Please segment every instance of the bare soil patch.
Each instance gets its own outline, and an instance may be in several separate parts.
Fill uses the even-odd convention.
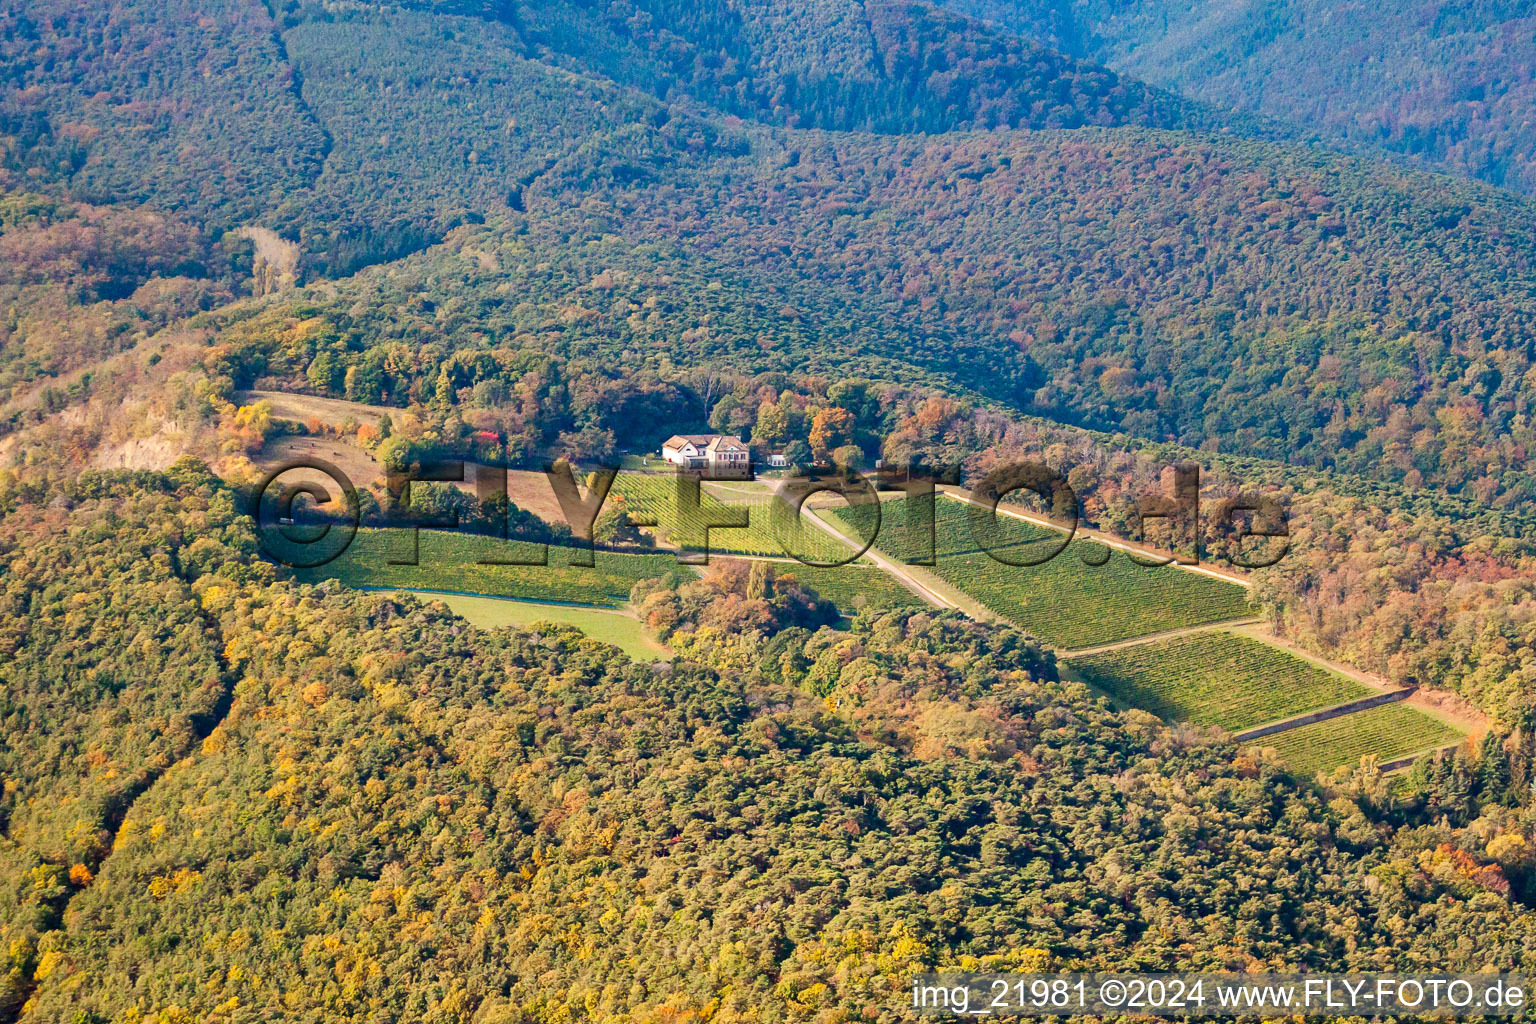
[[[547,477],[541,472],[522,470],[509,470],[507,483],[508,497],[512,503],[549,523],[558,524],[565,522],[564,515]],[[465,473],[472,474],[468,466]]]
[[[250,390],[236,393],[235,399],[238,404],[249,405],[265,400],[271,404],[274,417],[302,423],[314,419],[330,426],[337,426],[349,418],[361,423],[376,425],[384,415],[398,416],[404,410],[343,400],[275,391]]]
[[[252,460],[265,471],[298,461],[321,460],[334,465],[343,472],[354,487],[361,489],[383,480],[383,471],[371,454],[357,446],[338,439],[320,436],[286,436],[269,441]],[[297,470],[283,478],[295,482],[302,480],[324,484],[327,478],[322,473]]]

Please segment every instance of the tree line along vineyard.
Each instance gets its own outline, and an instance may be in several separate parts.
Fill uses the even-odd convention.
[[[926,607],[925,602],[893,577],[877,567],[862,561],[840,566],[816,566],[801,564],[780,564],[775,566],[780,577],[788,577],[834,603],[846,617],[851,618],[868,609]]]

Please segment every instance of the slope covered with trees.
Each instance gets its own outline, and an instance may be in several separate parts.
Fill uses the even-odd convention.
[[[411,5],[484,17],[514,25],[534,53],[674,101],[685,97],[735,116],[782,125],[890,133],[1129,124],[1178,128],[1217,124],[1218,119],[1177,98],[1009,32],[1001,32],[931,4],[901,0],[779,0],[763,4],[732,3],[701,5],[679,0],[628,0],[615,4],[589,2],[484,4],[472,1]]]
[[[595,147],[620,157],[636,152],[635,128],[659,128],[669,149],[697,154],[720,129],[698,107],[779,124],[899,131],[1130,124],[1185,127],[1217,122],[1191,103],[923,3],[882,3],[827,10],[810,3],[782,3],[766,21],[742,10],[663,1],[632,8],[601,5],[433,4],[418,13],[392,5],[249,4],[220,0],[191,9],[121,0],[83,12],[64,4],[2,8],[8,83],[0,99],[0,184],[53,181],[89,202],[146,202],[196,218],[215,231],[257,221],[303,244],[308,271],[336,275],[420,249],[463,220],[519,203],[520,190],[577,146]],[[850,45],[841,67],[821,61],[822,50]],[[822,33],[829,20],[845,30],[836,43]]]
[[[0,170],[11,185],[37,180],[65,182],[77,197],[94,202],[152,202],[164,210],[189,211],[225,224],[258,217],[313,180],[325,158],[329,142],[324,130],[305,109],[267,7],[261,3],[213,2],[148,3],[126,0],[82,5],[64,0],[6,0],[0,10]]]
[[[1422,165],[1441,168],[1528,193],[1536,192],[1536,133],[1528,113],[1536,104],[1536,23],[1529,5],[1513,0],[1444,0],[1435,3],[1386,5],[1332,0],[1271,0],[1219,6],[1182,0],[1060,0],[1045,4],[1003,0],[942,0],[943,6],[1076,55],[1104,62],[1117,70],[1218,108],[1256,111],[1353,142],[1402,154]]]
[[[752,136],[750,155],[676,166],[667,186],[592,187],[602,172],[587,155],[561,165],[526,191],[527,213],[402,265],[395,276],[359,278],[342,318],[381,348],[408,340],[415,354],[391,358],[400,391],[427,386],[448,353],[423,361],[424,346],[485,350],[510,333],[521,348],[646,373],[705,366],[942,382],[1057,421],[1430,486],[1505,505],[1533,494],[1527,465],[1536,269],[1531,266],[1533,207],[1495,190],[1249,144],[1082,130],[1070,133],[985,133],[919,141],[810,133]],[[402,304],[404,282],[455,292],[451,311]],[[450,367],[457,388],[472,385],[475,376]]]
[[[298,71],[287,95],[330,133],[323,167],[260,216],[300,241],[307,272],[340,274],[429,245],[457,226],[491,218],[496,234],[474,245],[460,300],[445,304],[435,255],[411,271],[427,292],[401,303],[392,276],[366,278],[383,303],[356,324],[379,341],[400,339],[416,321],[434,344],[483,349],[508,328],[558,356],[617,353],[650,369],[718,364],[815,373],[852,365],[869,377],[938,380],[1057,421],[1357,472],[1507,503],[1532,496],[1527,463],[1533,298],[1532,207],[1503,193],[1268,143],[1098,125],[1186,125],[1190,122],[1084,105],[1081,67],[1044,53],[1020,56],[1023,79],[985,56],[998,40],[922,5],[868,5],[866,27],[843,8],[785,4],[762,26],[735,9],[656,3],[632,10],[575,5],[462,13],[371,7],[282,11],[279,51],[253,42],[249,64],[279,57]],[[868,54],[838,71],[860,97],[887,95],[894,122],[818,99],[796,114],[789,82],[821,32],[869,33]],[[85,74],[86,52],[25,72],[22,91],[50,125],[65,116],[42,83]],[[188,194],[173,201],[208,218],[211,238],[245,212]],[[903,136],[894,131],[1053,126],[1073,130]],[[199,66],[184,61],[160,77],[191,89]],[[657,309],[648,282],[669,279],[678,297]],[[863,135],[756,124],[867,128]],[[109,147],[85,162],[98,169],[118,161]],[[147,17],[129,4],[122,24]]]
[[[1324,796],[1297,786],[1275,767],[1136,713],[1116,715],[1079,685],[1058,683],[1052,662],[1017,632],[911,610],[865,614],[849,633],[791,625],[767,601],[755,626],[749,593],[727,643],[659,671],[563,629],[485,634],[412,600],[274,582],[250,563],[249,536],[223,493],[186,465],[173,478],[114,476],[64,510],[49,490],[10,491],[1,529],[17,537],[41,514],[63,517],[59,533],[113,536],[154,523],[169,498],[204,534],[161,550],[114,548],[114,559],[37,562],[35,584],[62,597],[88,586],[109,600],[145,583],[135,614],[147,622],[195,607],[232,695],[120,816],[89,876],[77,875],[54,918],[33,925],[9,912],[0,927],[38,1018],[174,1020],[275,1013],[292,1020],[372,1020],[383,1014],[429,1020],[668,1019],[695,1011],[723,1019],[897,1016],[910,972],[963,962],[1015,967],[1391,968],[1433,962],[1451,971],[1526,964],[1531,919],[1513,899],[1529,872],[1524,819],[1489,800],[1473,829],[1420,823],[1419,796],[1399,805],[1366,774]],[[139,631],[101,636],[101,652],[149,665],[195,652],[183,636]],[[21,635],[12,654],[24,664],[50,656],[42,635]],[[17,892],[36,899],[32,876],[6,873]],[[80,741],[109,744],[111,733],[93,725]],[[86,759],[59,772],[66,780],[95,770]],[[746,671],[710,666],[746,654]]]
[[[0,478],[0,579],[0,722],[6,738],[0,753],[0,933],[9,956],[0,975],[0,1018],[11,1019],[30,991],[49,973],[49,933],[56,934],[70,897],[88,885],[112,850],[115,834],[133,802],[204,737],[224,713],[235,681],[227,671],[219,636],[188,583],[206,574],[207,585],[231,587],[271,575],[268,567],[250,562],[254,549],[249,533],[235,526],[234,497],[201,466],[183,465],[172,476],[85,474],[61,490],[30,487],[12,477]]]
[[[1496,191],[1248,145],[1196,142],[1180,137],[1078,132],[1053,136],[996,134],[895,143],[856,137],[797,137],[782,144],[782,160],[757,160],[757,188],[725,189],[708,180],[665,197],[636,193],[614,211],[613,228],[644,223],[692,253],[732,261],[735,273],[783,286],[794,298],[837,285],[842,298],[885,312],[905,335],[911,363],[963,376],[959,381],[1018,407],[1068,422],[1267,457],[1328,465],[1458,490],[1477,485],[1481,499],[1530,494],[1523,457],[1533,301],[1531,207]]]

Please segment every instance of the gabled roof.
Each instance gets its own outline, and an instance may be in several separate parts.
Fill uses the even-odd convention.
[[[711,434],[699,435],[674,435],[664,442],[663,448],[681,448],[690,443],[699,449],[719,451],[738,450],[746,450],[746,446],[735,436]]]
[[[674,435],[665,441],[663,447],[681,448],[688,444],[692,444],[697,447],[702,448],[706,447],[717,435]]]

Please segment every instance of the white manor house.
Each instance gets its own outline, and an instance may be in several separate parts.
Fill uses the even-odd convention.
[[[662,447],[662,456],[668,462],[685,469],[699,471],[712,476],[747,476],[751,467],[751,455],[749,449],[738,437],[718,434],[675,435],[665,441]]]

